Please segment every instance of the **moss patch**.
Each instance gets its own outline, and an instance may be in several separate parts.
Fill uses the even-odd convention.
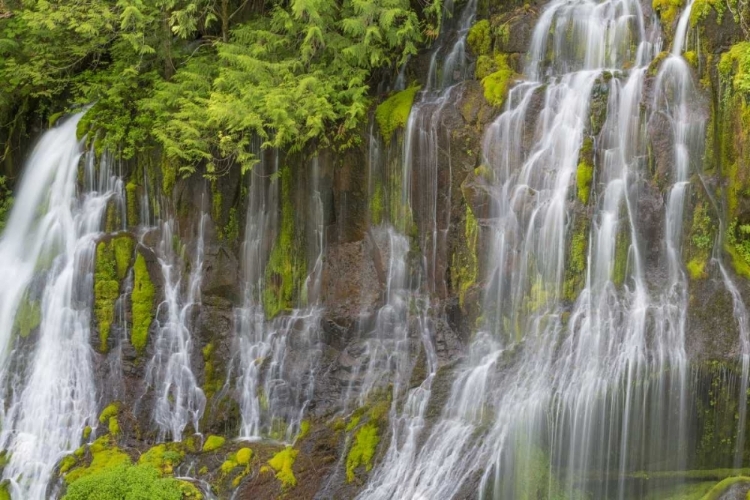
[[[492,43],[490,22],[486,19],[483,19],[474,24],[470,29],[467,36],[467,42],[473,53],[478,56],[485,55],[490,52]]]
[[[156,469],[163,474],[171,474],[174,468],[182,462],[184,458],[183,446],[179,443],[162,443],[151,448],[138,459],[138,464],[146,464]]]
[[[282,483],[282,487],[286,489],[296,486],[297,482],[293,472],[293,466],[297,456],[298,451],[291,447],[287,447],[275,454],[268,462],[270,466],[276,473],[276,478]]]
[[[577,194],[578,198],[583,204],[587,204],[590,196],[591,186],[594,174],[593,155],[593,142],[591,138],[587,136],[584,140],[579,153],[579,162],[576,173],[576,178]]]
[[[395,131],[406,126],[415,97],[420,88],[419,86],[412,86],[393,95],[376,107],[375,116],[382,136],[386,142],[390,141]]]
[[[305,246],[296,238],[295,225],[295,212],[292,200],[292,176],[290,167],[285,167],[280,171],[282,209],[280,232],[272,250],[265,270],[265,286],[263,292],[263,301],[265,313],[268,318],[273,318],[280,312],[294,307],[306,275],[306,263],[303,252],[299,250]]]
[[[131,499],[170,500],[197,499],[201,498],[200,494],[191,484],[171,478],[162,478],[157,470],[148,465],[133,466],[128,461],[118,464],[110,465],[78,479],[70,484],[63,500],[120,499]]]
[[[73,469],[65,475],[65,482],[71,485],[80,479],[88,476],[95,475],[108,469],[122,465],[131,463],[130,458],[128,455],[112,444],[109,436],[103,436],[95,441],[89,448],[92,458],[89,466],[81,466]]]
[[[23,338],[27,338],[32,331],[39,327],[41,320],[41,308],[39,302],[29,300],[26,295],[20,304],[14,319],[14,331]]]
[[[203,446],[202,451],[207,452],[215,451],[223,446],[225,442],[225,438],[220,436],[214,435],[209,435],[206,440]]]
[[[137,226],[139,223],[138,198],[137,191],[138,187],[132,179],[126,186],[127,217],[128,226]]]
[[[105,242],[100,242],[96,248],[96,257],[94,279],[94,314],[99,329],[100,351],[105,353],[108,348],[108,341],[111,325],[114,320],[114,307],[119,294],[120,285],[117,274],[114,252],[111,245]]]
[[[237,451],[236,456],[236,460],[239,465],[248,465],[253,455],[252,449],[245,447]]]
[[[354,443],[347,456],[346,467],[347,481],[352,482],[355,477],[355,471],[359,466],[364,466],[366,471],[371,471],[373,464],[373,459],[380,439],[377,425],[372,423],[368,423],[359,428],[354,438]]]
[[[484,96],[488,103],[496,107],[501,107],[503,103],[511,82],[515,75],[514,71],[510,67],[507,61],[507,55],[503,54],[496,54],[494,60],[497,70],[482,79],[481,83],[484,90]]]
[[[467,203],[466,209],[464,235],[465,237],[464,243],[456,251],[453,255],[451,269],[452,284],[458,288],[459,302],[462,309],[465,309],[465,301],[466,295],[469,290],[476,282],[478,275],[479,266],[477,252],[477,247],[479,232],[479,224],[473,212]]]
[[[673,25],[677,18],[683,5],[683,0],[652,0],[652,7],[657,14],[659,15],[661,23],[666,27],[670,27]]]
[[[132,302],[132,322],[131,343],[139,353],[143,352],[148,340],[148,333],[153,317],[153,303],[155,295],[155,289],[150,277],[145,259],[142,254],[138,253],[134,266],[134,281],[133,290],[131,298]]]

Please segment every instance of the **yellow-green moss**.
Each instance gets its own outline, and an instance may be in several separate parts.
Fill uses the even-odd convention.
[[[508,64],[507,59],[507,55],[500,53],[495,55],[495,64],[498,70],[481,79],[481,83],[484,90],[484,96],[488,103],[496,107],[501,107],[503,103],[512,79],[515,75],[513,71]]]
[[[592,160],[593,154],[593,141],[587,137],[583,142],[579,155],[579,162],[576,173],[576,177],[577,195],[579,199],[583,204],[587,204],[589,200],[592,180],[594,175],[594,168]]]
[[[108,341],[111,325],[114,320],[114,312],[115,303],[119,295],[120,284],[118,278],[115,257],[112,245],[106,242],[100,242],[96,248],[96,257],[94,277],[94,314],[96,318],[99,331],[100,351],[105,353],[108,348]]]
[[[201,451],[206,452],[210,452],[218,449],[222,447],[225,442],[225,438],[220,436],[214,435],[209,435],[206,440]]]
[[[121,280],[125,278],[133,257],[134,243],[133,239],[129,236],[119,236],[111,239],[111,244],[114,254],[115,265],[118,278]]]
[[[82,433],[82,436],[84,440],[88,440],[92,432],[92,428],[91,427],[87,425],[84,429]]]
[[[120,402],[113,402],[102,410],[99,417],[99,422],[104,424],[108,422],[111,417],[117,416],[120,406]]]
[[[106,469],[125,464],[131,464],[130,457],[118,448],[111,445],[108,435],[98,439],[89,447],[92,457],[91,463],[85,467],[78,467],[71,470],[65,476],[65,481],[70,484],[81,478],[100,472]]]
[[[66,473],[76,465],[78,461],[74,455],[65,456],[61,462],[59,470],[61,475]]]
[[[619,286],[623,284],[625,280],[627,272],[629,252],[631,242],[630,239],[630,233],[627,228],[621,228],[617,234],[615,246],[615,259],[613,267],[613,274],[612,279],[613,283]]]
[[[668,51],[662,51],[652,60],[648,67],[647,72],[649,76],[656,76],[662,63],[670,54]]]
[[[116,417],[111,417],[109,420],[108,424],[108,428],[109,432],[112,436],[118,436],[120,432],[120,428],[118,418]]]
[[[465,237],[464,242],[456,251],[453,255],[452,261],[451,272],[452,281],[458,289],[459,295],[459,303],[462,309],[465,307],[465,301],[466,295],[469,290],[477,281],[479,264],[478,266],[477,246],[479,231],[479,224],[469,205],[467,203],[466,210],[464,234]]]
[[[683,5],[683,0],[652,0],[652,7],[657,14],[659,15],[661,23],[666,27],[670,27],[675,21]]]
[[[696,51],[686,51],[683,55],[684,59],[692,66],[695,68],[699,67],[698,66],[698,56]]]
[[[385,141],[389,142],[396,130],[405,126],[408,120],[416,94],[420,88],[419,86],[412,86],[391,96],[383,102],[376,108],[375,115],[381,134]]]
[[[263,304],[267,318],[273,318],[281,311],[293,308],[302,286],[306,275],[306,261],[295,232],[295,212],[292,200],[292,176],[290,167],[284,167],[280,173],[282,210],[280,231],[272,250],[265,271],[265,286],[263,292]]]
[[[698,258],[693,258],[687,263],[686,267],[691,279],[695,280],[707,277],[706,270],[705,272],[706,260]]]
[[[184,452],[180,443],[162,443],[151,448],[142,455],[137,462],[140,464],[147,464],[158,470],[163,474],[171,474],[174,468],[182,462],[184,458]]]
[[[701,500],[718,500],[722,495],[730,486],[743,482],[750,482],[750,477],[737,476],[735,477],[730,477],[723,480],[716,484]]]
[[[10,494],[8,490],[8,487],[6,483],[2,483],[1,485],[0,483],[0,500],[12,500]]]
[[[237,451],[236,456],[236,460],[238,464],[243,465],[248,465],[253,456],[253,452],[251,448],[244,447]]]
[[[208,343],[202,350],[204,362],[204,380],[203,389],[205,394],[208,399],[212,398],[214,394],[222,388],[223,383],[220,377],[217,377],[215,365],[215,358],[214,354],[215,350],[213,343]]]
[[[474,24],[470,29],[467,36],[467,42],[473,53],[478,56],[485,55],[489,53],[492,47],[491,28],[489,21],[487,19],[483,19]]]
[[[347,482],[353,482],[355,475],[355,471],[359,466],[364,466],[366,471],[371,471],[373,464],[373,460],[379,441],[379,436],[378,427],[372,423],[367,423],[360,428],[355,435],[354,439],[354,443],[347,456],[346,466]]]
[[[704,20],[706,19],[712,9],[716,11],[717,17],[717,23],[721,24],[726,7],[724,0],[694,0],[691,10],[690,17],[690,26],[695,27]]]
[[[572,301],[576,299],[585,282],[585,276],[587,260],[588,244],[588,220],[578,220],[574,226],[568,249],[568,257],[566,269],[566,277],[563,287],[563,295],[566,300]]]
[[[126,195],[128,224],[131,226],[137,226],[139,222],[138,200],[137,189],[138,187],[132,179],[126,186]]]
[[[141,253],[138,253],[134,265],[134,282],[132,294],[132,322],[131,343],[139,353],[143,352],[148,340],[148,332],[153,316],[153,304],[155,293],[155,289],[150,277],[145,259]]]
[[[378,225],[382,222],[384,213],[384,197],[383,186],[381,182],[376,182],[370,200],[370,220],[372,225]]]
[[[41,309],[40,304],[36,301],[32,301],[25,297],[24,298],[19,305],[14,321],[14,331],[23,338],[28,337],[30,333],[40,325],[41,319]]]
[[[230,473],[233,469],[239,466],[238,462],[235,462],[237,461],[230,459],[228,459],[224,461],[220,467],[221,472],[225,475]]]
[[[296,486],[297,482],[293,472],[293,466],[298,453],[298,451],[289,446],[274,455],[268,462],[270,466],[276,473],[276,477],[282,484],[283,488],[290,488]]]

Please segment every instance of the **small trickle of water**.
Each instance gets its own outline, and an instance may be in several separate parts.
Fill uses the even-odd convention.
[[[146,384],[155,391],[153,419],[158,427],[160,440],[170,438],[175,441],[180,441],[187,426],[192,425],[193,432],[199,432],[199,423],[205,409],[206,398],[198,383],[191,366],[191,356],[194,348],[192,334],[194,308],[200,304],[200,288],[203,271],[204,242],[203,237],[206,214],[200,217],[194,258],[188,280],[183,290],[181,260],[174,247],[176,241],[171,221],[163,223],[161,229],[161,240],[157,252],[164,285],[164,301],[157,307],[156,322],[156,336],[153,346],[154,354],[147,367]]]

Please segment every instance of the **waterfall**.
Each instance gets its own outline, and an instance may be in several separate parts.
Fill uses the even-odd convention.
[[[200,303],[200,289],[203,270],[204,240],[204,223],[208,216],[204,212],[199,219],[194,260],[191,264],[188,281],[183,291],[181,259],[176,253],[172,219],[161,224],[161,239],[157,252],[164,285],[164,299],[157,308],[154,353],[147,367],[146,386],[155,389],[155,400],[153,410],[153,419],[159,430],[159,441],[169,438],[175,441],[182,440],[183,431],[190,423],[194,432],[198,432],[200,420],[206,407],[206,398],[191,368],[191,355],[193,350],[192,323],[194,310]]]
[[[76,138],[76,127],[82,115],[77,114],[45,133],[29,159],[7,227],[0,240],[0,275],[4,284],[0,293],[0,365],[2,369],[4,413],[0,443],[10,459],[3,476],[10,481],[13,498],[47,499],[47,485],[57,461],[80,445],[84,426],[96,424],[96,390],[92,374],[91,323],[91,308],[93,300],[93,265],[96,242],[108,203],[116,199],[122,207],[123,183],[112,175],[110,162],[102,161],[97,169],[93,161],[85,162],[84,186],[80,193],[77,188],[81,144]],[[27,343],[13,331],[24,307],[36,311],[38,325],[33,346]]]
[[[292,231],[291,227],[283,228],[278,211],[280,203],[292,203],[292,199],[279,200],[278,153],[274,152],[270,160],[264,155],[250,176],[247,216],[243,245],[244,305],[236,313],[237,335],[239,346],[237,389],[239,393],[241,422],[240,437],[247,439],[258,439],[267,437],[291,443],[298,433],[308,405],[313,396],[315,373],[320,355],[319,338],[321,311],[319,300],[325,237],[322,202],[318,183],[320,178],[318,158],[314,158],[309,172],[305,238],[307,246],[302,256],[308,264],[308,273],[300,289],[305,302],[286,314],[268,319],[262,301],[268,259],[281,230]],[[293,213],[281,214],[281,219],[287,216],[293,227]],[[291,193],[287,191],[284,196],[291,198]]]
[[[363,498],[452,498],[472,483],[482,498],[528,498],[534,491],[577,498],[593,469],[604,475],[593,492],[594,498],[623,498],[630,492],[626,475],[634,470],[684,470],[687,361],[684,345],[686,281],[681,258],[683,204],[691,162],[700,158],[701,121],[691,110],[692,80],[682,54],[690,6],[681,14],[673,54],[663,61],[656,81],[653,108],[669,114],[675,158],[664,218],[666,280],[650,280],[640,241],[641,230],[636,208],[644,174],[648,117],[642,111],[646,70],[659,47],[655,31],[648,30],[638,1],[616,0],[602,2],[552,0],[541,15],[532,37],[524,81],[511,88],[504,111],[486,131],[483,154],[495,183],[488,234],[483,320],[441,414],[413,461],[401,461],[389,451],[382,469],[397,468],[399,481],[385,482],[376,474]],[[590,228],[582,226],[571,206],[571,191],[584,161],[593,161],[589,190],[578,198],[595,208]],[[589,118],[592,96],[604,92],[607,102],[605,123],[592,139]],[[526,478],[539,469],[548,471],[544,485],[529,485]],[[408,124],[419,123],[420,107],[416,104]],[[434,116],[428,125],[414,128],[424,134],[439,119]],[[581,268],[573,271],[565,266],[567,256]]]

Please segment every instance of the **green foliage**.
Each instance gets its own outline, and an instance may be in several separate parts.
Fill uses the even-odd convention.
[[[480,80],[484,90],[484,96],[488,103],[496,107],[501,107],[504,101],[510,83],[515,74],[508,64],[507,59],[507,55],[499,53],[495,55],[494,60],[497,70]]]
[[[207,452],[215,451],[223,446],[225,442],[225,438],[220,436],[214,435],[209,435],[206,440],[203,446],[202,451]]]
[[[81,478],[70,484],[63,500],[138,500],[142,499],[157,500],[183,500],[184,486],[177,479],[160,477],[159,471],[147,464],[134,466],[126,463],[110,466]]]
[[[731,84],[733,92],[750,93],[750,41],[744,41],[734,45],[726,52],[721,55],[718,67],[721,79]]]
[[[346,465],[347,482],[353,482],[355,475],[355,470],[361,466],[365,466],[366,471],[371,471],[373,464],[373,459],[380,439],[377,426],[372,423],[367,423],[360,428],[355,435],[354,439],[354,443],[347,456]]]
[[[750,279],[750,224],[739,224],[736,218],[730,224],[727,230],[725,250],[730,254],[735,272]]]
[[[467,36],[467,42],[473,53],[478,56],[489,54],[492,47],[491,29],[489,21],[487,19],[483,19],[474,24],[470,29]]]
[[[420,87],[418,86],[412,86],[391,96],[377,107],[375,115],[382,136],[386,142],[390,141],[395,131],[406,126],[415,96]]]
[[[145,259],[141,253],[138,253],[134,265],[134,283],[131,297],[132,303],[132,321],[131,344],[135,347],[138,352],[143,352],[148,340],[148,332],[153,316],[153,303],[155,295],[155,289],[150,277]]]
[[[298,451],[289,446],[274,455],[268,463],[276,473],[276,478],[281,482],[284,489],[290,488],[296,486],[297,482],[293,472],[293,466],[297,456]]]
[[[442,1],[432,0],[413,5],[407,0],[292,0],[285,2],[234,0],[128,0],[108,1],[20,0],[12,4],[12,15],[0,25],[0,114],[11,129],[20,129],[32,113],[52,122],[64,110],[80,105],[91,105],[79,125],[79,134],[99,151],[106,149],[128,159],[158,149],[162,153],[163,187],[168,193],[178,175],[190,175],[202,164],[209,176],[221,175],[234,163],[246,171],[257,162],[250,142],[259,137],[264,147],[277,147],[297,151],[309,146],[330,145],[343,148],[358,143],[358,129],[367,114],[369,83],[383,72],[392,72],[418,50],[424,39],[437,37],[442,21]]]

